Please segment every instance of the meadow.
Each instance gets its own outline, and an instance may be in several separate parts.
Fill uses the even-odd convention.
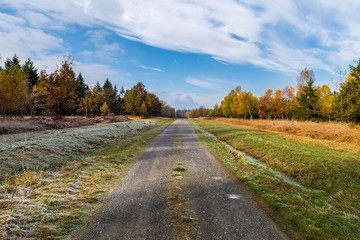
[[[331,122],[321,122],[303,121],[281,120],[270,120],[256,119],[252,120],[246,119],[218,118],[212,118],[212,120],[223,123],[236,125],[240,125],[244,128],[246,126],[252,128],[262,129],[269,131],[282,132],[291,135],[301,136],[308,137],[315,139],[324,140],[329,140],[338,142],[349,143],[357,145],[360,145],[360,126],[353,123]]]
[[[259,128],[260,123],[267,126],[272,126],[272,122],[257,121],[252,125],[247,120],[243,126],[241,120],[190,120],[195,131],[215,156],[221,160],[235,175],[259,197],[258,202],[263,205],[265,210],[277,221],[285,232],[293,239],[360,239],[360,184],[359,180],[360,164],[360,153],[357,145],[337,138],[333,140],[323,140],[318,133],[319,129],[314,127],[313,123],[307,125],[305,132],[298,135],[299,131],[295,130],[285,130],[276,132],[272,127],[270,132],[266,127]],[[249,158],[230,149],[226,144],[231,145],[235,150],[240,150],[261,161],[264,164],[257,164]],[[279,175],[273,172],[277,171],[292,179],[295,182],[288,181]],[[295,123],[293,124],[305,127],[306,123]],[[354,132],[359,131],[347,126],[343,126]]]

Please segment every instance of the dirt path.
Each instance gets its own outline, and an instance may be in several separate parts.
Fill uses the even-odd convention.
[[[177,120],[153,141],[143,154],[134,164],[117,191],[110,200],[89,224],[88,230],[84,232],[82,239],[157,239],[250,239],[287,239],[269,218],[265,216],[261,210],[248,200],[243,189],[233,182],[224,168],[208,151],[192,131],[185,120]],[[175,167],[179,170],[186,169],[185,171],[174,171]]]

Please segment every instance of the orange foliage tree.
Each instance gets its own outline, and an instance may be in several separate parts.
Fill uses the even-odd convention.
[[[273,91],[272,89],[268,89],[263,96],[259,98],[258,109],[258,114],[260,118],[270,118],[271,116],[271,102],[273,95]]]
[[[56,69],[53,73],[47,75],[46,71],[42,71],[40,78],[40,81],[43,85],[47,93],[46,99],[49,105],[47,110],[52,114],[60,118],[65,115],[70,114],[74,110],[76,102],[75,100],[76,98],[75,90],[76,84],[75,74],[72,68],[73,62],[70,56],[62,62],[61,67]]]

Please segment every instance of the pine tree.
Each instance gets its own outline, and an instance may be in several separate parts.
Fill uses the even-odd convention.
[[[117,92],[113,87],[111,81],[107,78],[104,83],[102,88],[104,92],[106,101],[109,107],[111,112],[115,112],[114,111],[116,107],[117,99]]]
[[[319,118],[319,96],[317,96],[313,85],[314,81],[312,77],[307,80],[306,85],[303,86],[300,95],[297,99],[298,102],[297,117],[300,120],[318,120]]]
[[[27,59],[22,67],[22,70],[27,77],[28,79],[29,87],[30,92],[32,88],[32,87],[38,83],[39,77],[37,70],[34,65],[30,58],[28,59]]]
[[[351,71],[348,75],[344,82],[341,86],[340,90],[336,97],[336,106],[339,112],[343,113],[340,120],[350,121],[360,123],[360,58],[356,67],[350,65],[350,69]],[[340,118],[340,116],[337,117]]]
[[[4,73],[10,73],[13,69],[18,68],[16,69],[21,69],[20,62],[20,61],[16,54],[15,53],[12,59],[8,59],[6,60],[4,65],[5,65],[4,71],[6,72]]]
[[[102,89],[101,85],[100,85],[99,81],[97,81],[95,87],[97,91],[101,91]]]
[[[85,82],[83,77],[81,73],[79,73],[78,77],[76,79],[75,90],[76,98],[79,100],[85,97],[85,91],[89,89],[88,85]]]

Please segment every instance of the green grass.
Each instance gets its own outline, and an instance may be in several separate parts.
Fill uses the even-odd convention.
[[[184,222],[189,223],[194,221],[194,218],[193,217],[183,216],[182,218],[182,222]]]
[[[174,168],[173,167],[173,171],[182,172],[187,170],[183,167],[179,166],[178,166]]]
[[[360,156],[339,149],[335,150],[326,145],[306,143],[299,141],[286,139],[283,135],[256,130],[242,129],[238,127],[202,120],[191,120],[192,125],[202,140],[216,156],[226,164],[231,170],[272,208],[274,214],[281,214],[277,219],[292,239],[360,239],[360,183],[359,179],[360,167]],[[221,141],[228,143],[235,148],[261,160],[267,167],[257,165],[246,159],[231,152]],[[273,172],[269,168],[279,171],[292,178],[306,188],[302,188],[290,183],[278,176],[274,176]],[[217,138],[199,131],[198,126],[214,134]]]
[[[0,187],[0,239],[17,238],[55,239],[72,238],[76,236],[75,230],[81,225],[85,223],[87,218],[104,202],[130,167],[131,163],[139,156],[149,141],[165,129],[172,121],[157,120],[157,127],[155,124],[130,132],[124,137],[119,136],[112,139],[92,150],[88,150],[63,162],[62,166],[56,165],[53,169],[49,166],[41,171],[23,170],[2,181]]]

